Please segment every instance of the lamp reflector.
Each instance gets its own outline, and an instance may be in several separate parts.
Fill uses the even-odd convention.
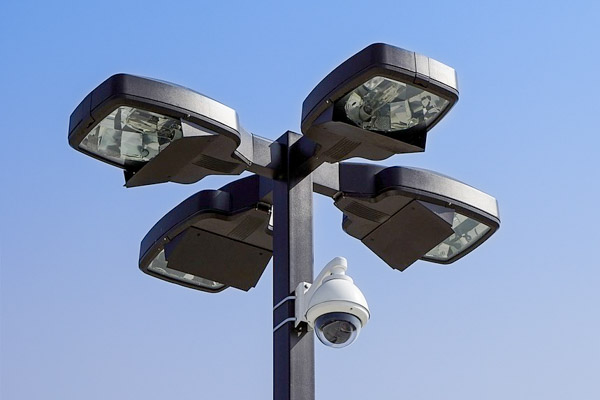
[[[187,273],[176,270],[168,267],[168,262],[165,257],[165,252],[163,249],[148,266],[148,270],[163,276],[182,282],[204,288],[214,290],[218,290],[224,287],[225,285],[221,283],[206,279]]]
[[[455,213],[452,226],[454,233],[435,247],[426,253],[423,257],[424,259],[447,260],[464,251],[477,242],[489,231],[490,227],[482,223],[456,212]]]
[[[139,166],[153,158],[173,141],[182,137],[182,129],[180,120],[175,119],[156,113],[132,107],[120,106],[97,124],[86,136],[79,145],[82,149],[123,166]]]
[[[336,104],[336,113],[340,113],[360,128],[372,131],[391,132],[402,131],[418,126],[428,127],[445,109],[449,105],[449,101],[422,88],[380,76],[376,76],[370,79],[340,99]]]

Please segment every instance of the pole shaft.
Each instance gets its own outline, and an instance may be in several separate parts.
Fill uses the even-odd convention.
[[[280,139],[286,150],[284,177],[274,181],[273,204],[274,224],[273,305],[275,306],[292,293],[300,281],[312,282],[313,268],[313,255],[312,224],[313,210],[312,197],[313,185],[311,176],[294,176],[293,160],[288,149],[302,136],[288,131]],[[315,393],[314,384],[314,335],[305,328],[300,331],[294,328],[294,322],[288,322],[279,327],[273,334],[273,400],[314,400]],[[273,311],[273,326],[275,327],[288,318],[294,317],[294,301],[286,301]]]

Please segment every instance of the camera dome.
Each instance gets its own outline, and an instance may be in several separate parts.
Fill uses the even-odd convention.
[[[358,337],[362,323],[356,316],[347,313],[333,312],[322,315],[315,320],[315,331],[318,338],[322,343],[330,347],[339,348],[345,347],[351,344]]]
[[[325,266],[313,283],[303,282],[298,285],[295,292],[295,304],[296,326],[305,321],[310,330],[314,329],[317,336],[322,343],[330,347],[337,348],[346,347],[357,338],[360,331],[368,322],[370,314],[367,302],[363,294],[350,277],[346,275],[347,265],[346,259],[342,257],[336,257]]]

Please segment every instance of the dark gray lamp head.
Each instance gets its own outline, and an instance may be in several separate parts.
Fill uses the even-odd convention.
[[[344,231],[362,242],[393,268],[403,270],[419,259],[444,264],[453,263],[479,246],[499,228],[500,221],[496,199],[466,184],[431,171],[402,167],[382,167],[373,165],[342,163],[340,167],[340,196],[336,198],[335,205],[344,212],[343,227]]]
[[[253,175],[233,182],[218,190],[203,190],[188,198],[168,213],[150,230],[141,243],[139,266],[142,271],[155,277],[190,288],[208,292],[218,292],[230,286],[246,291],[255,286],[272,256],[272,238],[269,224],[271,213],[271,197],[272,184],[270,180]]]
[[[458,90],[455,69],[422,55],[385,44],[372,44],[340,65],[320,82],[304,101],[302,116],[302,132],[319,145],[318,156],[329,162],[335,162],[354,157],[361,157],[374,160],[381,160],[394,154],[424,151],[427,132],[440,121],[458,100]]]
[[[236,112],[228,107],[189,89],[161,81],[124,74],[118,74],[109,78],[88,94],[71,115],[69,130],[69,143],[75,149],[107,163],[124,169],[127,187],[165,182],[194,183],[209,174],[240,174],[248,166],[233,154],[241,142],[241,130]]]

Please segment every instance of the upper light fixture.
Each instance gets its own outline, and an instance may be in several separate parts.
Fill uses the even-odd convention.
[[[424,151],[427,132],[440,121],[458,100],[458,91],[455,70],[429,57],[384,44],[372,44],[340,65],[320,82],[304,101],[302,116],[302,132],[318,144],[317,157],[328,162],[335,162],[354,157],[361,157],[373,160],[382,160],[394,154]]]
[[[233,109],[189,89],[162,81],[125,74],[118,74],[109,78],[88,94],[71,115],[69,129],[69,143],[75,149],[102,161],[124,169],[127,187],[139,186],[164,182],[193,183],[210,174],[239,174],[248,167],[249,162],[235,152],[241,143],[251,141],[251,137],[239,125],[237,114]]]

